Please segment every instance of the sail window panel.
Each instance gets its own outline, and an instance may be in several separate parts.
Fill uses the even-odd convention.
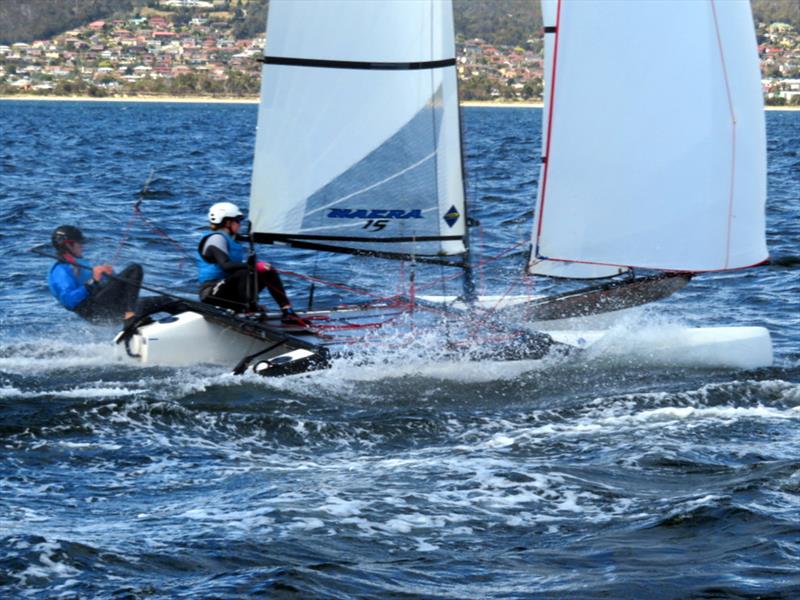
[[[560,19],[545,196],[540,206],[541,236],[538,241],[539,256],[572,261],[694,271],[723,269],[758,262],[766,256],[746,226],[737,229],[737,223],[763,218],[763,204],[749,198],[737,203],[739,196],[759,193],[740,176],[745,154],[758,155],[754,149],[743,153],[734,137],[745,134],[734,127],[726,71],[736,67],[737,51],[721,52],[712,2],[582,3],[564,1]],[[715,5],[717,11],[742,10],[750,9],[735,2]],[[748,90],[753,87],[753,79],[741,85]],[[743,243],[752,250],[740,252]],[[757,132],[750,141],[757,146]]]
[[[267,39],[267,55],[298,58],[346,61],[395,63],[436,61],[455,57],[451,3],[437,0],[349,0],[345,2],[333,2],[329,0],[271,0],[269,8]]]
[[[315,239],[344,248],[406,254],[458,254],[463,252],[464,208],[455,76],[454,69],[387,71],[347,70],[265,65],[251,200],[251,216],[256,232]],[[458,217],[454,222],[444,216],[455,206]],[[384,243],[386,239],[406,238],[404,243]]]

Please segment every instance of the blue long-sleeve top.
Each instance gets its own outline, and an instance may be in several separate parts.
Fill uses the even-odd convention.
[[[86,284],[92,277],[92,271],[88,262],[79,259],[75,261],[84,268],[74,268],[71,264],[64,262],[55,263],[49,272],[48,283],[51,293],[67,310],[74,310],[91,295]]]

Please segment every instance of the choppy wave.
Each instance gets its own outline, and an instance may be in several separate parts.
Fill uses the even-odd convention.
[[[497,592],[514,594],[519,585],[535,585],[540,593],[560,593],[572,586],[569,571],[581,566],[583,576],[599,576],[592,588],[622,590],[650,578],[670,582],[670,554],[690,541],[696,549],[699,573],[693,587],[672,583],[663,598],[721,585],[744,593],[750,584],[732,559],[766,567],[777,553],[786,559],[797,555],[796,501],[800,470],[798,457],[799,385],[779,380],[742,380],[701,386],[681,393],[638,393],[601,397],[556,408],[419,407],[398,413],[359,405],[334,405],[274,397],[268,406],[224,410],[199,398],[189,402],[134,399],[72,401],[71,418],[4,437],[5,447],[16,446],[15,477],[2,478],[2,496],[16,498],[15,506],[0,519],[6,584],[17,591],[76,589],[85,572],[95,572],[96,590],[116,590],[132,571],[147,569],[166,585],[164,596],[190,597],[212,589],[223,594],[229,585],[240,594],[265,580],[310,594],[318,585],[346,591],[349,572],[367,580],[357,589],[385,596],[416,579],[423,564],[436,571],[439,585],[460,585],[448,566],[454,561],[491,571],[498,560],[508,565]],[[91,473],[91,486],[49,477],[40,460]],[[608,556],[638,556],[633,574],[604,577],[617,568]],[[778,531],[782,535],[759,544],[741,542]],[[547,571],[530,578],[530,562],[548,564]],[[435,583],[415,580],[421,594],[433,594]],[[67,499],[57,510],[48,501],[49,495]],[[264,571],[281,568],[280,577],[264,579]],[[489,555],[475,539],[491,539]],[[169,588],[178,573],[185,589]],[[750,443],[742,445],[740,431],[749,431]],[[792,587],[784,584],[769,588],[775,593]],[[562,549],[552,556],[551,543]]]

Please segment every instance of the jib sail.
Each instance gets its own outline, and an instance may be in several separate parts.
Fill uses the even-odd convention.
[[[766,159],[763,102],[751,11],[748,1],[676,0],[669,2],[631,2],[624,0],[593,2],[558,0],[543,2],[546,23],[548,84],[544,117],[543,162],[529,273],[580,270],[583,264],[698,272],[739,268],[760,263],[767,258],[765,233]]]

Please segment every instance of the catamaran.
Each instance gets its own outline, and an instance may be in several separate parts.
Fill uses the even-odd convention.
[[[543,0],[546,87],[543,114],[542,162],[526,274],[571,279],[615,278],[601,284],[544,298],[527,295],[478,296],[473,280],[462,153],[452,6],[450,0],[305,0],[271,0],[269,10],[251,191],[249,241],[253,244],[280,244],[321,253],[345,253],[371,259],[409,261],[416,266],[442,265],[463,271],[463,287],[457,294],[416,294],[412,281],[403,293],[335,306],[312,306],[302,315],[313,323],[310,329],[284,328],[278,319],[255,309],[238,313],[186,300],[159,321],[146,314],[117,337],[130,355],[147,364],[217,363],[272,376],[326,367],[340,353],[377,340],[397,322],[455,323],[441,353],[448,358],[538,359],[555,349],[584,348],[605,337],[608,317],[664,297],[683,287],[694,274],[745,268],[765,263],[766,143],[760,79],[750,6],[746,1],[685,0],[654,2]],[[754,368],[772,364],[770,332],[760,326],[674,329],[646,350],[668,361],[691,365]],[[634,269],[650,274],[632,277]]]

